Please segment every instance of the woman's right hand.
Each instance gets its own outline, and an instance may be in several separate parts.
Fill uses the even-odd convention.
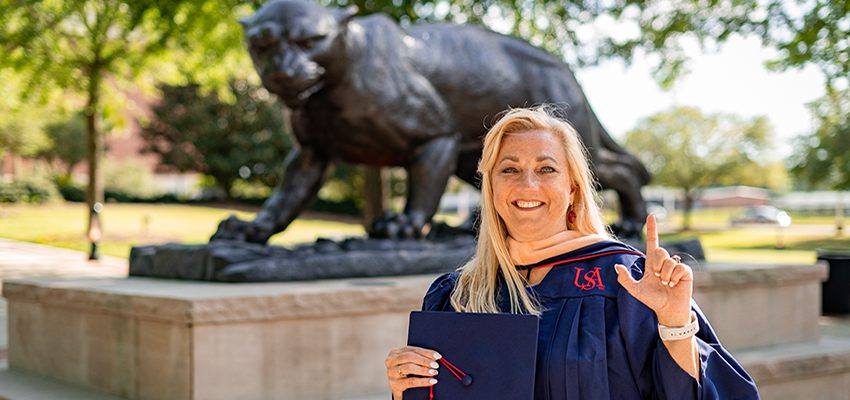
[[[402,400],[403,393],[406,389],[416,387],[430,387],[438,382],[435,378],[438,373],[440,354],[433,350],[412,346],[404,346],[406,347],[392,349],[385,361],[389,385],[392,391],[394,400]]]

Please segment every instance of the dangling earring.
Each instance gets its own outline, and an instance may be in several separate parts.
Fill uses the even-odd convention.
[[[576,215],[572,208],[572,204],[569,209],[568,216],[568,220],[570,224],[575,224],[576,219]]]

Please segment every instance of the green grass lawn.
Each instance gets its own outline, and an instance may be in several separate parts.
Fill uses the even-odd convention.
[[[822,247],[850,248],[850,237],[836,238],[834,234],[834,220],[827,217],[795,218],[792,226],[779,231],[776,227],[764,226],[729,227],[728,222],[732,211],[699,210],[692,217],[692,231],[680,232],[682,216],[678,213],[671,216],[661,228],[663,240],[675,241],[699,238],[710,262],[751,262],[793,264],[811,264],[816,260],[815,249]],[[224,208],[203,206],[133,204],[107,204],[102,216],[104,235],[101,251],[105,254],[126,259],[132,246],[170,242],[190,244],[207,242],[221,220],[232,214],[244,219],[252,219],[255,213]],[[84,235],[87,218],[86,205],[77,203],[38,205],[4,205],[0,221],[0,237],[84,251],[88,251],[89,246]],[[338,238],[364,235],[364,229],[358,224],[306,218],[296,219],[286,231],[273,237],[270,243],[282,245],[310,242],[320,237]],[[435,219],[457,224],[462,221],[457,215],[438,215]]]
[[[200,206],[141,204],[106,204],[101,217],[103,232],[102,253],[111,256],[127,258],[131,247],[136,246],[169,242],[190,244],[207,242],[221,220],[233,214],[243,219],[252,219],[255,213],[230,209]],[[26,204],[4,205],[0,222],[0,237],[84,251],[89,251],[89,245],[84,234],[87,222],[87,209],[85,204],[75,203],[35,205]],[[364,234],[363,226],[347,223],[309,219],[296,219],[286,231],[272,237],[270,243],[282,245],[313,241],[320,237],[360,236]]]
[[[674,213],[659,230],[665,232],[660,235],[662,240],[675,241],[686,240],[698,238],[705,250],[708,261],[721,262],[775,263],[780,264],[810,264],[816,261],[816,249],[825,247],[850,249],[850,232],[846,232],[842,238],[835,237],[835,218],[821,216],[793,217],[793,224],[786,228],[753,225],[732,227],[729,222],[737,210],[696,210],[691,217],[691,231],[681,232],[683,217],[681,212]],[[846,226],[845,231],[850,230],[850,226]]]
[[[743,210],[743,208],[719,208],[717,209],[701,209],[692,211],[691,219],[691,223],[698,226],[701,224],[716,224],[729,225],[732,218],[737,214]],[[835,216],[823,216],[803,215],[793,212],[789,212],[794,225],[835,225]],[[680,210],[670,215],[667,222],[676,226],[681,226],[684,219],[684,215]],[[850,219],[846,222],[850,223]]]

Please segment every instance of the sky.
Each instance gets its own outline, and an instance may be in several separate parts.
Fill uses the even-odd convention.
[[[778,140],[776,157],[783,158],[792,153],[791,140],[796,136],[813,131],[812,118],[805,104],[824,95],[824,77],[817,68],[810,66],[800,70],[794,69],[783,72],[772,72],[764,66],[765,61],[777,58],[775,50],[763,47],[757,37],[733,36],[716,51],[702,51],[694,44],[682,43],[690,57],[689,74],[679,79],[669,91],[663,91],[651,76],[654,64],[651,57],[639,56],[627,68],[621,60],[607,61],[595,67],[588,67],[574,72],[598,118],[612,136],[621,141],[625,134],[636,126],[639,120],[675,106],[697,107],[705,114],[718,113],[734,114],[746,118],[765,115],[773,127]]]

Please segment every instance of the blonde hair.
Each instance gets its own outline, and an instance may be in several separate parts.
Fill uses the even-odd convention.
[[[515,268],[506,246],[507,230],[504,222],[497,212],[494,205],[491,177],[505,135],[534,131],[546,131],[555,135],[561,142],[565,151],[569,176],[575,188],[572,209],[576,215],[575,223],[567,222],[567,228],[588,235],[595,234],[611,238],[601,213],[599,195],[594,189],[595,182],[588,164],[587,152],[574,128],[566,121],[555,116],[553,107],[544,105],[532,108],[508,109],[485,136],[482,157],[477,168],[481,178],[480,226],[476,253],[473,258],[459,269],[460,273],[454,290],[451,296],[451,304],[456,311],[467,312],[496,313],[500,312],[496,302],[498,291],[498,272],[502,274],[510,296],[511,313],[540,314],[538,303],[529,296],[525,289],[525,283]]]

